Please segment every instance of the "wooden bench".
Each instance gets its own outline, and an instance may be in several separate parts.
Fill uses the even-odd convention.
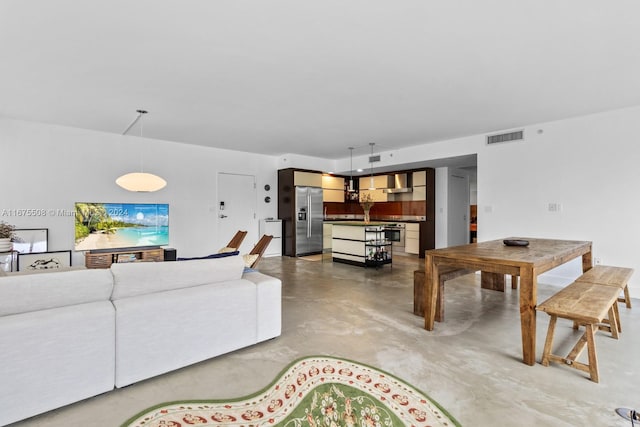
[[[600,265],[596,265],[579,277],[576,281],[592,283],[618,287],[624,295],[624,297],[617,298],[619,302],[624,302],[627,308],[631,308],[631,302],[628,287],[628,282],[634,271],[633,269],[629,268],[619,267]]]
[[[462,269],[444,266],[439,268],[439,282],[437,295],[435,321],[441,322],[444,321],[444,283],[448,280],[476,272],[472,270]],[[424,317],[424,306],[425,274],[424,270],[414,270],[414,314],[419,316]]]
[[[537,306],[537,310],[547,312],[551,317],[543,351],[541,365],[548,366],[550,362],[558,362],[590,374],[590,379],[595,382],[599,382],[598,366],[595,343],[595,334],[598,329],[604,329],[610,331],[613,337],[618,339],[617,316],[616,310],[619,293],[619,288],[611,286],[576,281]],[[585,331],[566,357],[562,357],[552,353],[553,337],[558,317],[574,321],[574,328],[578,325],[585,325]],[[581,363],[576,360],[587,345],[588,363]],[[608,326],[604,324],[606,319]]]

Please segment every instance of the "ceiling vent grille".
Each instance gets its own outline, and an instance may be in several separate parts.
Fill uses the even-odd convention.
[[[369,163],[380,162],[381,160],[381,156],[379,155],[369,156]]]
[[[516,131],[507,133],[491,135],[487,135],[487,145],[515,141],[524,140],[524,130],[519,130],[521,131]]]

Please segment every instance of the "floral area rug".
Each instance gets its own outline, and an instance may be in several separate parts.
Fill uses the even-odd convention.
[[[203,400],[166,403],[149,409],[125,422],[121,427],[181,427],[198,425],[250,427],[255,426],[310,427],[357,426],[365,427],[390,426],[413,426],[417,427],[460,426],[458,422],[426,395],[405,382],[381,370],[355,362],[328,356],[312,356],[295,361],[280,374],[271,385],[257,393],[243,398],[227,400]]]

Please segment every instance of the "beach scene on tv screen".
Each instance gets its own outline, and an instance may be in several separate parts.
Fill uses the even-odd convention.
[[[132,247],[168,245],[168,220],[169,209],[168,204],[127,204],[105,203],[75,203],[75,250],[115,249]]]

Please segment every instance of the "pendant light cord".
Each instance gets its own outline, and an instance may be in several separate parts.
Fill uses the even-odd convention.
[[[353,192],[354,191],[353,180],[353,151],[354,147],[348,147],[350,151],[350,173],[349,192]]]
[[[139,114],[135,118],[127,127],[123,132],[122,135],[126,135],[136,123],[140,120],[143,115],[148,113],[148,110],[139,109],[135,111]],[[142,132],[142,128],[141,127],[141,132]],[[141,134],[142,137],[142,133]]]
[[[375,143],[369,143],[370,147],[371,145],[371,156],[369,160],[370,160],[370,190],[374,190],[375,189],[373,175],[373,162],[372,162],[374,147]]]

